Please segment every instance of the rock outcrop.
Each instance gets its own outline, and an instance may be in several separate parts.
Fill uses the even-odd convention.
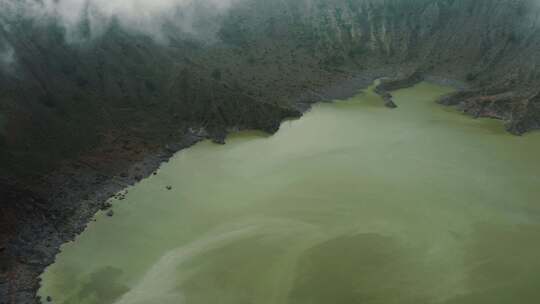
[[[380,83],[376,86],[374,91],[383,98],[386,106],[390,108],[396,108],[398,107],[393,100],[393,97],[390,92],[396,90],[413,86],[423,81],[424,77],[421,72],[416,71],[410,75],[400,78],[382,79]]]
[[[503,120],[505,124],[507,131],[516,135],[521,135],[530,130],[540,128],[540,120],[538,115],[540,114],[540,97],[538,93],[531,93],[526,90],[522,91],[504,90],[499,88],[490,90],[488,89],[480,91],[474,90],[469,90],[452,94],[441,98],[438,102],[444,105],[456,106],[465,113],[475,117],[488,117]]]

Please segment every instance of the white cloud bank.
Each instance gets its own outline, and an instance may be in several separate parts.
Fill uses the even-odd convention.
[[[114,20],[124,28],[144,34],[148,34],[158,39],[163,37],[163,25],[167,24],[184,32],[199,35],[206,31],[198,25],[201,18],[209,19],[214,18],[227,11],[235,0],[0,0],[0,14],[14,16],[22,16],[34,18],[55,18],[67,28],[67,40],[79,40],[83,22],[92,37],[100,36]]]

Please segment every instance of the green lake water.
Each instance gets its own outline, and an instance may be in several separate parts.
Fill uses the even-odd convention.
[[[369,90],[349,100],[317,105],[301,119],[284,122],[280,131],[271,137],[249,131],[231,135],[224,146],[203,142],[176,155],[153,176],[130,188],[125,200],[114,204],[114,218],[100,213],[77,240],[64,246],[57,260],[43,275],[41,297],[52,296],[53,303],[90,304],[347,304],[439,303],[448,304],[540,303],[540,132],[518,137],[507,134],[499,121],[484,119],[475,120],[433,102],[438,96],[450,92],[449,88],[425,83],[393,93],[399,109],[390,110]]]

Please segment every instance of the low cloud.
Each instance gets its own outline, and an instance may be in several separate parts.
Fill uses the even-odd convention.
[[[0,70],[6,72],[10,71],[12,68],[15,62],[15,52],[11,45],[10,45],[0,37]]]
[[[7,66],[11,65],[14,61],[14,52],[12,48],[10,47],[5,50],[1,51],[0,52],[0,65],[3,66]]]
[[[0,0],[0,15],[8,18],[21,17],[41,19],[55,19],[66,28],[66,40],[74,42],[94,38],[103,34],[114,22],[125,29],[154,37],[159,40],[166,39],[166,30],[186,33],[206,39],[210,38],[213,26],[211,21],[223,14],[229,9],[235,0]]]

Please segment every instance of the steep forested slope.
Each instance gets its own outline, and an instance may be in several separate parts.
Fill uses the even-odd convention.
[[[150,36],[131,31],[114,22],[100,36],[77,42],[66,40],[66,29],[55,19],[3,16],[0,34],[2,44],[13,52],[13,63],[1,73],[1,105],[4,118],[2,160],[14,166],[14,172],[27,172],[18,165],[22,159],[29,161],[34,171],[52,159],[68,157],[99,142],[110,129],[141,127],[148,130],[162,127],[164,122],[177,121],[175,127],[198,123],[218,129],[245,123],[239,115],[248,104],[261,102],[272,105],[290,106],[306,86],[316,89],[334,75],[360,73],[389,66],[397,68],[391,71],[406,73],[414,70],[471,81],[471,87],[482,87],[481,93],[451,103],[466,101],[466,108],[475,114],[497,116],[510,121],[512,132],[521,133],[538,125],[530,114],[535,111],[532,85],[539,81],[538,57],[539,41],[537,8],[533,1],[339,1],[266,1],[250,0],[239,3],[219,18],[215,41],[202,40],[180,32],[165,31],[166,41],[157,41]],[[499,94],[512,92],[509,102],[500,101]],[[223,110],[216,110],[226,104],[231,111],[222,118]],[[488,99],[475,100],[476,95],[489,95]]]

